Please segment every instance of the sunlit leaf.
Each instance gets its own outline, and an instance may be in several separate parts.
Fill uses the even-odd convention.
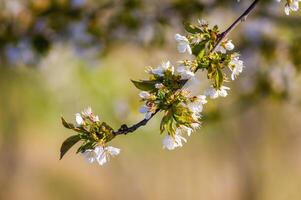
[[[192,51],[193,55],[194,55],[199,59],[203,57],[205,52],[205,44],[203,43],[199,43],[193,46],[192,47]]]
[[[61,120],[64,127],[70,129],[74,129],[75,127],[72,123],[68,123],[62,116],[61,119]]]
[[[81,139],[80,135],[74,135],[72,136],[71,136],[64,141],[61,147],[60,152],[60,159],[64,158],[63,157],[69,149],[79,141],[81,140]]]
[[[93,149],[95,145],[95,142],[90,142],[92,141],[88,142],[79,147],[76,153],[82,152],[80,153],[82,153],[89,149]]]
[[[148,81],[150,80],[137,81],[131,80],[132,82],[135,86],[137,88],[144,91],[149,91],[155,89],[155,84],[158,82],[156,81],[152,81],[154,80]]]
[[[186,31],[193,34],[198,33],[202,32],[200,31],[202,30],[198,27],[189,23],[184,23],[184,27]]]

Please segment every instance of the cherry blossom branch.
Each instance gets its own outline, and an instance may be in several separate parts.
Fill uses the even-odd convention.
[[[157,110],[152,114],[150,118],[141,120],[141,121],[129,127],[125,124],[121,125],[121,126],[118,130],[114,132],[114,135],[119,135],[123,134],[125,135],[129,133],[133,132],[142,126],[145,126],[152,117],[160,111],[159,109]]]
[[[235,20],[226,30],[219,35],[219,38],[217,42],[214,47],[213,46],[212,52],[216,50],[216,49],[224,39],[225,38],[227,37],[232,30],[236,28],[236,26],[245,21],[248,16],[253,10],[259,2],[261,0],[255,0],[245,11],[242,15]]]
[[[245,21],[247,17],[254,9],[259,2],[261,0],[255,0],[244,12],[241,16],[240,16],[223,32],[218,36],[218,38],[217,42],[211,51],[212,52],[214,52],[216,49],[221,43],[228,35],[231,31],[235,29],[237,25],[241,24],[240,23]],[[151,118],[141,120],[141,121],[129,127],[125,124],[121,125],[121,126],[117,131],[113,131],[115,136],[124,134],[125,135],[132,132],[136,131],[139,128],[146,125],[150,119],[160,111],[160,109],[158,109],[149,117]],[[189,80],[185,80],[182,85],[183,85]]]

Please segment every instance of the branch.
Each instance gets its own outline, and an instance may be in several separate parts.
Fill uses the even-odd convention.
[[[219,35],[217,42],[211,51],[213,53],[220,44],[233,29],[242,22],[246,20],[247,16],[252,12],[257,4],[260,0],[255,0],[246,10],[246,11],[231,24],[228,29],[227,29]],[[133,132],[139,128],[146,125],[150,119],[160,111],[159,109],[153,113],[149,119],[144,119],[137,123],[129,127],[125,124],[121,125],[121,126],[118,130],[114,132],[114,135],[118,135],[125,134],[125,135],[129,133]],[[186,80],[183,85],[188,81],[189,80]]]
[[[258,4],[260,0],[255,0],[246,10],[243,14],[239,17],[223,32],[219,35],[219,38],[217,42],[213,48],[212,51],[213,53],[220,44],[228,35],[236,26],[245,21],[248,16],[253,10],[257,4]]]
[[[159,109],[157,110],[153,113],[149,119],[144,119],[137,123],[129,127],[125,124],[121,125],[121,126],[118,130],[114,132],[114,135],[118,135],[125,134],[125,135],[129,133],[133,132],[142,126],[145,126],[152,117],[160,111]]]

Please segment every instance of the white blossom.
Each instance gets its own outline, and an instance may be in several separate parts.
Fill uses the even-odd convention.
[[[99,165],[103,165],[107,162],[109,161],[111,156],[115,156],[119,154],[120,153],[120,149],[110,146],[106,146],[108,147],[98,147],[100,148],[99,153],[97,159],[97,163],[98,161]]]
[[[287,4],[286,2],[284,10],[287,16],[288,15],[290,14],[290,11],[297,11],[299,8],[299,2],[301,2],[301,0],[287,0]],[[281,2],[281,0],[276,0],[279,2]]]
[[[194,101],[188,104],[188,108],[194,113],[198,113],[202,112],[203,107],[204,106],[202,105],[207,103],[206,96],[204,95],[198,95]]]
[[[119,154],[120,153],[120,149],[110,146],[105,147],[101,146],[98,146],[93,149],[89,149],[82,153],[83,155],[89,163],[92,163],[97,161],[99,165],[102,165],[109,161],[110,157],[111,156],[115,156]]]
[[[191,126],[193,129],[196,129],[200,127],[202,125],[199,123],[192,123]]]
[[[76,116],[75,120],[76,118],[76,123],[79,125],[83,125],[84,123],[84,121],[80,113],[76,113],[75,116]]]
[[[145,119],[150,119],[151,115],[152,117],[153,112],[150,111],[150,107],[149,107],[145,105],[143,106],[141,106],[139,110],[141,112],[139,113],[145,114]]]
[[[234,56],[236,57],[233,57],[229,64],[230,66],[230,70],[232,71],[231,78],[232,80],[236,80],[234,79],[242,72],[244,67],[243,62],[241,59],[240,61],[238,56]]]
[[[86,117],[90,118],[93,122],[98,122],[99,120],[99,116],[95,115],[94,116],[91,108],[92,107],[89,107],[85,109],[80,113],[77,113],[76,116],[76,121],[78,125],[80,125],[84,124],[84,118]]]
[[[176,134],[179,135],[183,133],[186,133],[189,137],[193,131],[193,129],[189,127],[182,125],[180,125],[176,130]]]
[[[218,45],[220,46],[217,46],[216,51],[218,51],[222,53],[223,54],[227,53],[226,52],[226,50],[222,45]]]
[[[97,122],[100,121],[99,118],[99,116],[95,115],[97,116],[91,116],[93,122]]]
[[[206,104],[207,103],[206,96],[204,95],[198,95],[197,97],[196,95],[196,100],[194,101],[200,102],[202,104]]]
[[[189,79],[195,75],[194,72],[193,72],[185,66],[182,65],[176,68],[178,69],[176,69],[177,73],[181,76],[181,79]]]
[[[150,69],[150,71],[149,69],[150,73],[163,77],[161,76],[164,76],[164,72],[167,70],[169,70],[173,73],[172,74],[174,73],[174,68],[171,64],[170,61],[166,61],[168,62],[162,62],[162,64],[156,68],[154,69]]]
[[[203,104],[199,102],[192,102],[194,103],[190,103],[189,102],[188,107],[193,113],[198,113],[202,112],[203,106]]]
[[[156,89],[160,89],[164,87],[165,86],[161,83],[156,83],[155,86]]]
[[[197,20],[200,25],[203,26],[208,24],[209,23],[205,20],[203,19],[199,19]]]
[[[232,40],[228,40],[225,44],[225,46],[226,50],[230,51],[234,49],[235,46],[234,45],[232,42]]]
[[[285,6],[285,11],[286,15],[289,15],[290,13],[290,11],[297,11],[299,8],[299,1],[301,0],[291,0],[289,3],[289,0]]]
[[[82,111],[82,115],[85,116],[91,116],[92,115],[92,111],[91,107],[87,107],[89,108],[84,109],[84,111]]]
[[[216,51],[218,51],[222,53],[223,54],[225,54],[227,50],[229,51],[233,50],[235,46],[234,45],[232,42],[232,40],[228,40],[228,41],[221,43],[216,49]]]
[[[82,153],[82,154],[85,158],[87,161],[87,162],[91,163],[96,162],[99,155],[99,149],[97,148],[93,149],[89,149]]]
[[[190,46],[189,43],[188,39],[186,37],[179,34],[176,34],[175,36],[175,40],[176,40],[178,44],[177,48],[180,53],[185,53],[186,51],[190,54],[192,54],[192,51]]]
[[[164,139],[163,140],[163,146],[164,150],[165,148],[169,150],[172,150],[178,147],[182,147],[183,146],[182,141],[187,142],[187,140],[185,138],[178,134],[173,135],[175,136],[166,135]]]
[[[205,95],[210,97],[211,99],[215,99],[219,97],[219,96],[224,97],[226,97],[228,94],[227,90],[230,90],[230,88],[225,86],[221,86],[219,89],[215,89],[215,88],[211,86],[212,87],[208,88],[205,92]]]
[[[139,94],[140,98],[145,99],[147,99],[151,96],[149,92],[145,91],[141,91]]]

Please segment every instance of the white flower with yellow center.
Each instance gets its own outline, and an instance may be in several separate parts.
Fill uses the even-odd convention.
[[[181,125],[176,129],[176,133],[177,135],[186,134],[189,136],[190,136],[193,131],[193,129],[189,127],[182,125]]]
[[[82,154],[87,161],[87,162],[91,163],[96,162],[99,154],[99,150],[97,147],[94,149],[89,149],[82,153]]]
[[[141,91],[139,94],[139,97],[143,99],[147,99],[151,96],[149,92],[145,91]]]
[[[198,115],[201,111],[202,113],[203,108],[203,104],[206,104],[207,103],[206,96],[204,95],[198,95],[194,101],[188,104],[188,108],[195,114]]]
[[[238,56],[234,56],[236,57],[233,57],[229,64],[230,68],[231,72],[232,70],[231,79],[234,80],[235,80],[238,75],[242,72],[244,67],[243,62],[241,59],[240,61]]]
[[[216,51],[218,51],[222,53],[223,54],[227,53],[226,52],[226,51],[230,51],[234,49],[235,46],[234,45],[232,42],[232,40],[227,40],[226,42],[222,42],[216,49]]]
[[[99,146],[98,149],[99,147],[99,154],[98,152],[97,163],[98,161],[99,165],[103,165],[109,161],[110,159],[110,157],[118,155],[120,153],[120,149],[110,146],[104,147]]]
[[[211,86],[212,87],[208,88],[205,92],[205,95],[210,97],[211,99],[215,99],[219,97],[226,97],[228,95],[228,91],[226,90],[230,90],[230,88],[225,86],[222,86],[218,89],[215,88]]]
[[[83,125],[84,123],[84,121],[80,113],[76,113],[75,116],[76,123],[79,125]]]
[[[162,62],[162,64],[156,68],[155,69],[151,69],[148,71],[152,74],[157,75],[162,77],[163,75],[164,77],[164,72],[168,70],[170,70],[173,75],[174,71],[174,67],[171,65],[170,61],[166,61],[168,62]]]
[[[98,146],[93,149],[89,149],[82,153],[82,154],[86,159],[89,163],[99,162],[98,163],[99,165],[103,165],[109,161],[111,156],[115,156],[119,154],[120,153],[120,149],[110,146],[105,147],[101,146]]]
[[[185,53],[186,51],[190,54],[192,54],[192,52],[189,41],[186,37],[179,34],[175,34],[175,39],[177,42],[178,43],[177,48],[180,53]]]
[[[189,78],[194,77],[195,74],[189,69],[188,68],[187,66],[182,65],[178,67],[177,68],[176,70],[177,72],[181,77],[182,80],[191,79]]]
[[[88,117],[92,115],[92,111],[91,107],[87,107],[89,108],[84,109],[84,111],[82,111],[82,115]]]
[[[166,135],[164,139],[163,140],[163,148],[165,149],[172,150],[178,147],[182,147],[183,146],[182,141],[187,142],[187,140],[179,134],[175,134],[174,136]]]
[[[291,11],[298,11],[299,7],[299,2],[301,2],[301,0],[287,0],[287,4],[286,2],[284,10],[287,16],[288,15],[289,15]],[[281,0],[276,0],[279,2],[281,2]]]
[[[156,83],[155,86],[156,89],[160,89],[164,87],[165,86],[161,83]]]

